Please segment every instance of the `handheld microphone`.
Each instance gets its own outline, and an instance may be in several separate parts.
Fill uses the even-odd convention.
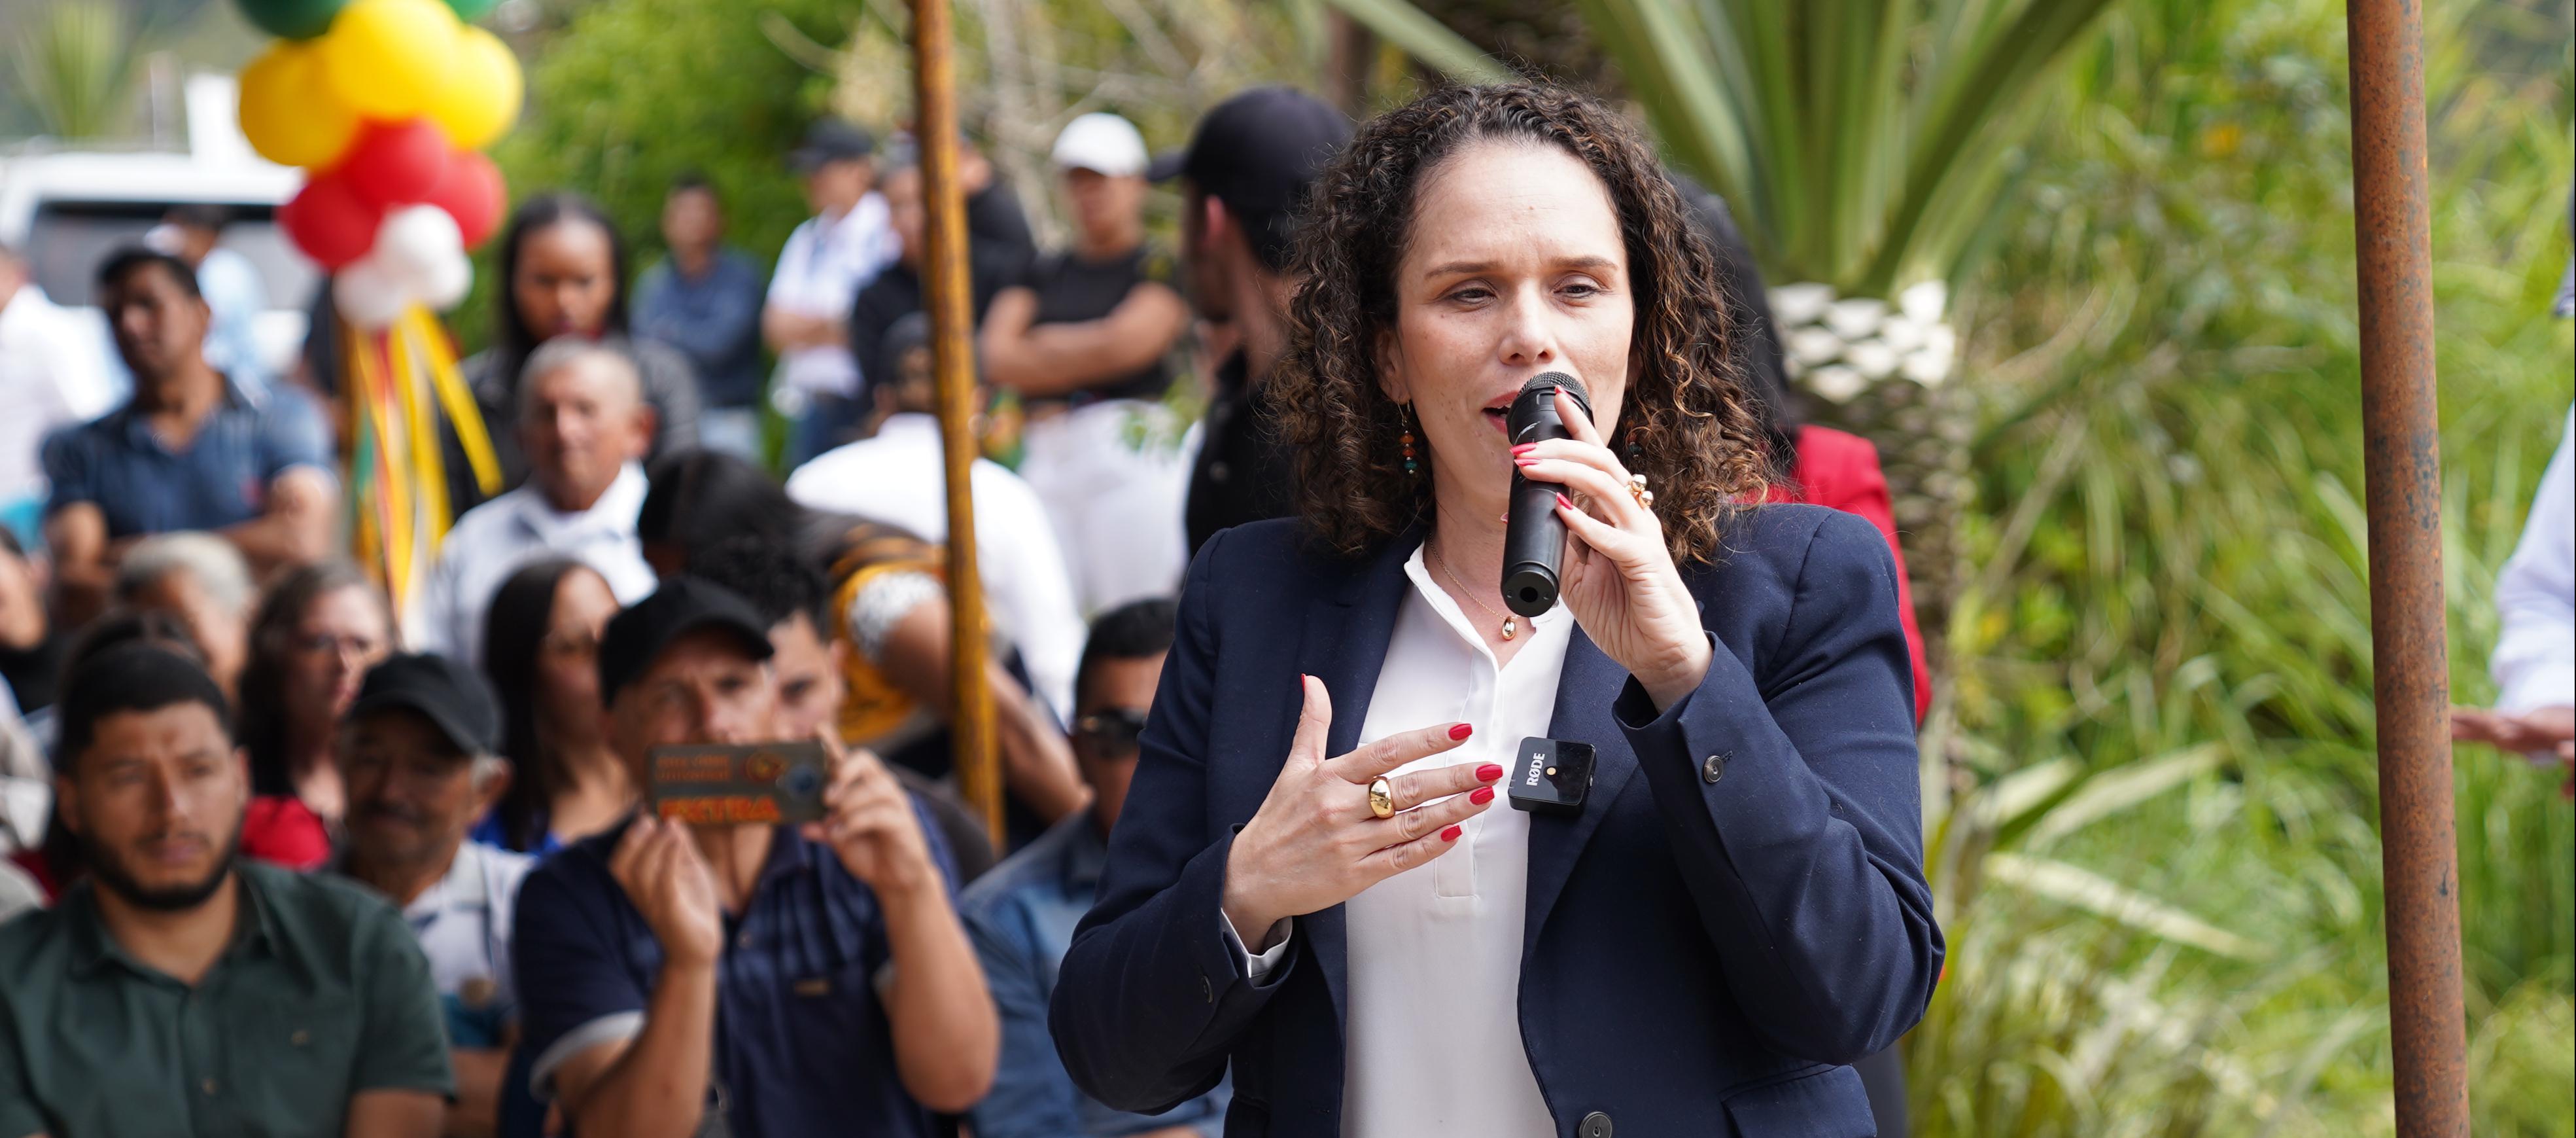
[[[1559,574],[1566,529],[1554,509],[1558,485],[1531,481],[1516,466],[1511,486],[1501,588],[1506,605],[1514,614],[1534,618],[1554,607],[1559,597]],[[1552,393],[1561,386],[1587,416],[1591,413],[1586,390],[1579,381],[1561,372],[1545,372],[1527,381],[1508,408],[1506,423],[1511,446],[1571,437],[1556,408]]]

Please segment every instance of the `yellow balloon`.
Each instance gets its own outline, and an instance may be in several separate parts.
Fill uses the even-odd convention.
[[[332,88],[347,105],[366,118],[399,121],[421,115],[440,94],[457,59],[461,25],[442,0],[353,0],[334,20],[329,31],[315,41]]]
[[[524,85],[518,61],[505,43],[486,29],[467,25],[459,42],[453,69],[427,112],[457,149],[481,150],[506,133],[520,112]]]
[[[351,142],[359,125],[357,116],[334,93],[324,79],[320,60],[309,43],[280,40],[239,75],[238,115],[243,134],[260,155],[278,164],[315,169],[335,164]]]

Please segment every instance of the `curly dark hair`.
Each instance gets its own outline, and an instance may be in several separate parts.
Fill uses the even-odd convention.
[[[1282,430],[1298,461],[1298,505],[1312,535],[1340,554],[1355,555],[1432,515],[1432,477],[1406,475],[1401,456],[1402,413],[1378,383],[1377,346],[1396,318],[1395,273],[1408,245],[1419,188],[1434,169],[1467,142],[1485,139],[1524,140],[1560,148],[1591,168],[1607,189],[1624,235],[1636,315],[1627,397],[1620,421],[1606,434],[1631,469],[1650,478],[1670,551],[1677,562],[1708,561],[1718,553],[1721,525],[1741,501],[1758,500],[1765,486],[1764,435],[1755,400],[1732,359],[1729,323],[1715,256],[1654,153],[1631,124],[1590,97],[1551,84],[1519,84],[1445,88],[1367,122],[1319,178],[1299,233],[1294,266],[1303,278],[1290,304],[1291,344],[1272,380]]]

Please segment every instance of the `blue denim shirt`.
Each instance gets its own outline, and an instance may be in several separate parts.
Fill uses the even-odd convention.
[[[42,446],[42,465],[52,488],[47,515],[84,501],[100,508],[110,540],[180,530],[217,530],[257,518],[264,510],[269,485],[289,468],[308,466],[331,472],[333,445],[328,429],[308,397],[288,386],[228,383],[225,400],[207,416],[184,450],[172,450],[153,434],[147,421],[127,404],[94,421],[56,431]]]
[[[972,884],[959,900],[960,910],[999,1009],[1003,1036],[999,1069],[992,1089],[970,1114],[977,1138],[1112,1138],[1171,1126],[1192,1126],[1212,1138],[1220,1133],[1231,1089],[1227,1083],[1158,1117],[1113,1110],[1076,1090],[1064,1068],[1048,1028],[1048,1009],[1061,960],[1070,945],[1075,926],[1092,906],[1107,853],[1106,843],[1088,810],[1067,817]]]
[[[721,408],[748,406],[755,402],[761,387],[759,322],[767,284],[757,267],[740,252],[728,248],[717,251],[704,278],[691,280],[666,259],[648,268],[637,283],[631,329],[633,336],[666,343],[686,355],[696,371],[706,406]]]

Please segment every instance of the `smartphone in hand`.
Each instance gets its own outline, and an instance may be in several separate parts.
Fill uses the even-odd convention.
[[[686,745],[655,748],[649,753],[646,797],[656,817],[693,825],[794,824],[821,821],[825,814],[821,793],[829,783],[831,759],[819,741],[807,740],[739,745]]]

